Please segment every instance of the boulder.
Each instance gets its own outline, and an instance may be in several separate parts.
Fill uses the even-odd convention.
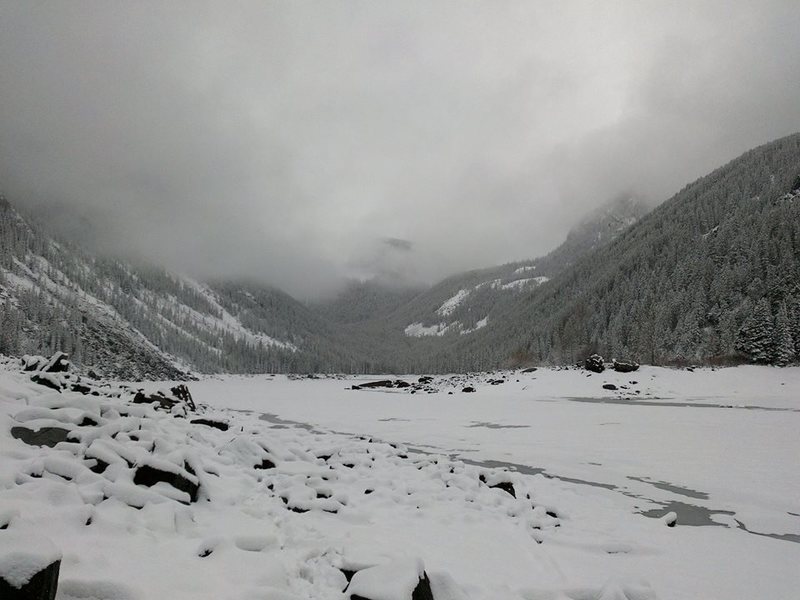
[[[618,390],[618,388],[615,384],[607,383],[608,384],[604,384],[602,387],[607,390]]]
[[[525,369],[524,369],[520,372],[523,373],[531,373],[537,371],[537,367],[530,367]]]
[[[227,422],[209,419],[203,418],[197,418],[190,421],[193,424],[199,424],[218,429],[222,431],[226,431],[230,428]]]
[[[462,392],[468,393],[472,393],[476,391],[474,387],[470,386],[467,386],[462,389]]]
[[[185,385],[181,384],[170,389],[168,394],[164,391],[159,391],[152,394],[146,394],[141,390],[137,392],[132,400],[133,403],[140,404],[147,404],[158,403],[157,409],[171,411],[173,407],[181,405],[188,410],[192,411],[196,410],[196,406],[188,389]]]
[[[0,533],[0,597],[4,600],[53,600],[56,596],[61,559],[61,554],[49,540],[39,536],[8,531]]]
[[[405,388],[410,387],[411,384],[402,380],[396,379],[398,380],[382,380],[366,382],[361,384],[353,385],[352,389],[356,390],[363,389],[390,388]]]
[[[67,359],[68,355],[62,351],[56,351],[41,370],[48,373],[56,373],[67,372],[70,368],[71,364]]]
[[[487,484],[489,488],[499,489],[509,494],[513,497],[516,498],[515,488],[512,482],[508,481],[497,481],[496,483],[490,484],[488,483],[486,477],[481,474],[479,478],[482,483]]]
[[[613,360],[613,369],[618,372],[626,373],[635,371],[639,369],[639,364],[633,361],[621,361]]]
[[[605,365],[603,357],[597,354],[593,354],[586,358],[583,365],[586,370],[597,373],[602,373],[605,369]]]
[[[40,385],[47,387],[56,391],[61,392],[62,388],[62,383],[58,377],[46,372],[42,371],[31,376],[31,381]]]
[[[21,360],[23,371],[29,372],[34,371],[38,371],[47,363],[47,359],[45,357],[37,355],[24,355]]]
[[[134,484],[150,487],[160,482],[164,482],[181,491],[186,492],[189,496],[192,502],[196,502],[198,498],[199,484],[191,480],[180,473],[160,469],[154,466],[145,464],[137,467],[133,480]]]
[[[383,600],[387,598],[407,600],[434,600],[429,579],[421,560],[403,560],[356,571],[345,592],[351,600]]]

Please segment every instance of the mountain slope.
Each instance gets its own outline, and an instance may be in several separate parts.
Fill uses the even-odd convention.
[[[153,267],[94,257],[76,246],[57,242],[23,217],[5,200],[0,203],[0,351],[7,354],[46,353],[59,349],[70,353],[76,363],[93,367],[97,372],[118,377],[171,379],[190,368],[206,372],[256,372],[314,370],[334,365],[342,369],[345,357],[319,333],[325,331],[325,324],[296,300],[279,291],[243,284],[206,284]]]
[[[591,253],[512,309],[503,322],[460,346],[458,356],[484,366],[481,356],[501,357],[506,364],[545,361],[560,363],[577,361],[592,351],[615,357],[630,357],[653,363],[707,361],[726,363],[745,360],[785,364],[800,350],[800,133],[756,148],[688,186],[619,236],[614,242]]]
[[[568,236],[564,243],[544,257],[461,273],[450,277],[415,296],[392,312],[366,321],[345,323],[337,328],[338,337],[370,358],[374,366],[400,372],[428,372],[472,369],[476,363],[470,355],[453,355],[464,339],[474,337],[488,325],[503,321],[516,303],[588,253],[609,243],[643,216],[648,210],[639,199],[626,196],[615,199],[586,217]],[[491,364],[486,356],[486,368],[491,368],[498,360]]]

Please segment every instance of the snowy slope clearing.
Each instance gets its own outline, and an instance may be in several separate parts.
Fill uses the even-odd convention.
[[[798,590],[800,555],[800,477],[797,472],[800,370],[747,368],[693,373],[644,368],[635,373],[586,376],[582,371],[544,371],[488,377],[435,379],[435,394],[351,390],[354,378],[293,380],[283,377],[222,377],[190,384],[199,414],[132,402],[133,390],[110,385],[97,396],[52,392],[16,372],[0,372],[0,569],[14,539],[47,537],[45,548],[62,556],[58,598],[187,598],[343,599],[355,593],[378,600],[405,597],[426,576],[435,599],[519,599],[523,600],[789,598]],[[11,435],[12,427],[38,431],[48,427],[65,430],[67,438],[52,447],[33,445]],[[630,388],[615,393],[601,388],[606,381]],[[466,381],[478,390],[470,395],[459,391]]]

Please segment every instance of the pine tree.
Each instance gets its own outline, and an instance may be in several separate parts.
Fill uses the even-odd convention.
[[[746,355],[752,362],[767,364],[773,359],[772,347],[773,341],[773,321],[769,301],[763,296],[757,303],[753,311],[739,331],[736,348],[740,352]]]
[[[772,360],[773,364],[780,366],[784,366],[790,363],[793,359],[795,354],[794,347],[794,341],[792,336],[791,327],[786,304],[782,302],[776,315],[775,319],[773,335],[773,355]]]
[[[794,300],[791,304],[789,313],[791,334],[794,342],[794,351],[795,357],[800,357],[800,300]]]

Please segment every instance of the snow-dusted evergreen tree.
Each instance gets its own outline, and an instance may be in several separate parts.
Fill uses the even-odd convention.
[[[774,330],[772,313],[767,298],[761,298],[756,304],[752,312],[739,331],[737,342],[737,350],[748,357],[751,362],[765,364],[772,361],[774,354],[773,348],[774,338]]]
[[[773,352],[772,363],[779,366],[784,366],[788,364],[793,360],[795,353],[793,335],[792,337],[791,325],[786,304],[782,302],[780,305],[775,318],[772,347]]]

